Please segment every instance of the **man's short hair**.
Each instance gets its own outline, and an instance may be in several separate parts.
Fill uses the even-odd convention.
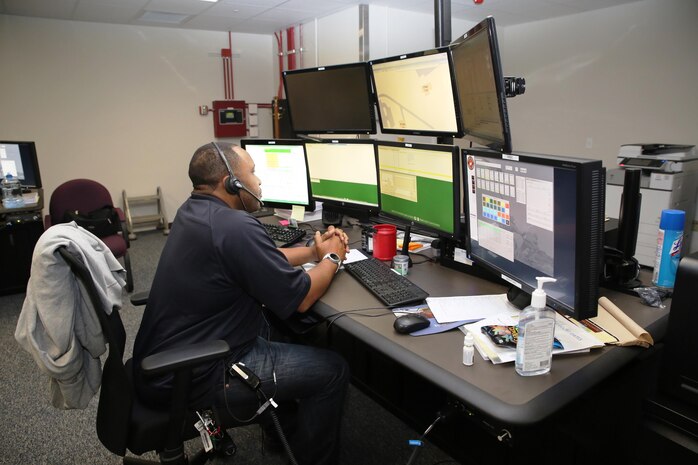
[[[201,186],[209,186],[214,189],[219,181],[228,174],[227,170],[212,142],[202,146],[196,150],[190,162],[188,173],[194,188]],[[228,161],[234,173],[237,169],[239,160],[238,154],[232,149],[238,145],[224,142],[216,142]]]

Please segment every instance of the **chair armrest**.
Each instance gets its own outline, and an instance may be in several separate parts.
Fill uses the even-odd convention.
[[[148,301],[149,295],[149,290],[147,291],[142,291],[137,293],[133,293],[130,297],[130,301],[132,305],[137,306],[139,306],[146,305]]]
[[[114,208],[118,214],[119,218],[119,219],[121,222],[125,222],[126,220],[125,214],[124,214],[123,210],[119,207],[114,206]]]
[[[190,368],[205,362],[221,358],[228,354],[229,350],[229,346],[227,342],[222,340],[214,340],[171,349],[151,355],[142,360],[141,367],[145,375],[157,375],[176,371],[185,368]]]

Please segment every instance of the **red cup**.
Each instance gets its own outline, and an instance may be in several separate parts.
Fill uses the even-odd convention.
[[[397,243],[397,230],[395,225],[385,224],[379,224],[374,226],[373,243],[373,255],[376,259],[387,261],[392,260],[396,253]]]

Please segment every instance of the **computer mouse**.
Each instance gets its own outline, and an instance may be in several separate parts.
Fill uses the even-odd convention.
[[[414,313],[408,313],[395,319],[394,328],[398,333],[406,334],[426,328],[430,325],[430,321],[423,315]]]
[[[307,240],[305,245],[308,247],[313,247],[315,243],[315,236],[313,235]]]

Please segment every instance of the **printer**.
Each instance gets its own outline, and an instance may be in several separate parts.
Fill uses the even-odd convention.
[[[695,215],[696,191],[698,184],[698,157],[694,145],[656,144],[622,144],[617,157],[618,168],[607,170],[606,216],[618,218],[624,181],[625,170],[630,168],[641,169],[640,192],[642,196],[638,235],[635,257],[641,265],[653,267],[656,255],[657,239],[661,211],[665,209],[678,209],[686,212],[685,234],[682,254],[689,254],[693,222]]]

